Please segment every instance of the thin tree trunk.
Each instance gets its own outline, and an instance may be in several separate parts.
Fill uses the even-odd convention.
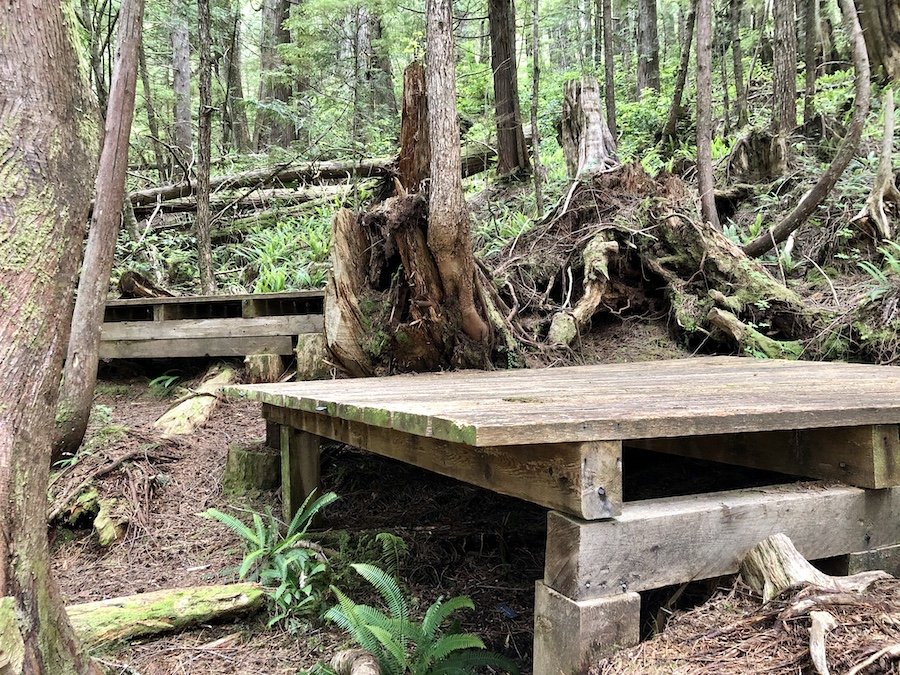
[[[727,66],[727,55],[728,43],[723,41],[721,44],[721,49],[719,53],[720,75],[720,83],[723,99],[723,119],[724,135],[727,136],[731,131],[731,127],[729,89]]]
[[[804,9],[805,29],[805,52],[804,56],[805,66],[804,109],[803,115],[804,123],[808,122],[814,114],[813,99],[816,89],[816,82],[818,58],[821,49],[819,9],[819,0],[806,0]]]
[[[451,0],[427,0],[426,94],[428,101],[428,125],[431,144],[429,210],[427,242],[438,269],[449,311],[458,310],[463,332],[472,340],[482,344],[488,342],[490,331],[475,305],[475,267],[470,232],[469,215],[462,188],[458,117],[456,109],[455,65]]]
[[[251,144],[247,116],[245,108],[242,71],[241,44],[241,19],[240,2],[232,6],[231,28],[228,41],[223,55],[226,78],[226,97],[224,109],[227,116],[229,130],[236,150],[240,153],[250,152]]]
[[[196,230],[201,292],[205,295],[213,295],[216,291],[216,283],[212,265],[212,254],[210,232],[210,174],[212,113],[211,86],[212,68],[209,0],[198,0],[199,51],[200,61],[199,86],[199,125],[197,183],[197,207]]]
[[[603,7],[604,83],[607,124],[613,138],[617,139],[616,107],[615,98],[614,73],[613,34],[612,0],[602,0]]]
[[[697,8],[697,177],[702,217],[715,228],[720,227],[714,196],[713,170],[711,156],[711,136],[712,130],[711,107],[711,75],[712,41],[711,33],[712,15],[711,0],[698,0]]]
[[[530,118],[532,130],[532,158],[534,169],[534,183],[536,212],[539,219],[543,212],[544,206],[543,202],[542,183],[543,178],[540,151],[540,133],[538,119],[540,72],[540,48],[539,17],[539,0],[532,0],[532,20],[531,35],[532,57],[532,90],[531,95]],[[598,24],[599,12],[595,16],[595,29]],[[598,48],[598,58],[600,53]]]
[[[527,150],[522,125],[518,91],[517,76],[515,29],[515,13],[513,0],[489,0],[489,15],[493,79],[495,98],[495,116],[498,144],[498,156],[497,173],[502,176],[524,172],[530,169]]]
[[[742,127],[748,124],[747,101],[747,94],[744,81],[740,29],[742,14],[743,0],[732,0],[730,8],[730,22],[733,71],[736,93],[736,110],[737,126]]]
[[[166,180],[166,162],[160,138],[158,119],[155,107],[153,103],[150,82],[142,36],[139,48],[139,67],[143,90],[143,96],[151,138],[155,161],[160,183]]]
[[[872,71],[895,83],[900,81],[900,4],[895,0],[859,0],[858,4],[860,21],[863,28],[863,32]]]
[[[773,71],[773,127],[778,134],[790,134],[797,125],[796,99],[797,55],[796,18],[795,0],[777,0],[774,4],[775,29],[774,36],[775,43]]]
[[[603,19],[602,0],[594,0],[593,15],[593,63],[598,72],[603,64],[602,60],[603,50]]]
[[[370,49],[369,62],[370,80],[373,84],[373,102],[376,113],[391,120],[396,120],[398,113],[398,108],[396,96],[394,91],[393,76],[389,49],[385,39],[381,15],[373,9],[369,14]]]
[[[82,653],[65,613],[60,592],[51,575],[46,516],[51,435],[73,298],[73,293],[96,166],[98,132],[96,103],[76,53],[81,39],[75,30],[72,2],[6,3],[0,9],[0,52],[0,174],[4,181],[0,199],[0,361],[3,365],[3,384],[0,393],[0,623],[13,629],[3,634],[4,671],[33,675],[84,674],[98,671]]]
[[[742,248],[747,255],[757,257],[764,254],[783,241],[806,221],[832,189],[856,153],[862,133],[870,102],[870,69],[861,27],[853,0],[840,0],[845,26],[852,48],[853,60],[855,68],[855,99],[854,112],[847,132],[832,162],[810,191],[806,193],[794,209],[781,222]]]
[[[638,58],[637,81],[637,94],[639,99],[643,90],[649,88],[655,92],[659,92],[659,50],[657,20],[657,5],[656,0],[638,0]]]
[[[675,139],[677,127],[682,111],[681,103],[686,83],[690,59],[692,41],[696,16],[697,0],[692,0],[689,11],[686,17],[682,32],[681,46],[681,56],[671,103],[665,126],[662,133],[662,142],[669,142]]]
[[[91,410],[97,373],[101,329],[125,194],[129,140],[134,111],[144,0],[124,0],[119,23],[118,51],[106,118],[106,127],[95,189],[96,195],[75,306],[56,418],[57,423],[51,460],[56,461],[64,454],[74,454],[83,440]]]
[[[186,0],[176,0],[172,31],[173,63],[173,86],[175,101],[175,144],[179,151],[181,163],[186,166],[192,162],[192,135],[190,78],[191,74],[190,57],[190,49]]]

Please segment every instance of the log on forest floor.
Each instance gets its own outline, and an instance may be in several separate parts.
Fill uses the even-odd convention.
[[[154,426],[160,431],[163,436],[182,435],[191,433],[206,422],[220,401],[219,391],[222,387],[234,383],[236,378],[236,371],[231,367],[221,363],[210,368],[204,377],[203,383],[196,389],[180,400],[171,408],[156,420]]]

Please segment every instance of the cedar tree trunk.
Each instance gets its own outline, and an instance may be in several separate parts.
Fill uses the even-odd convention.
[[[261,73],[259,85],[258,101],[261,106],[257,113],[255,132],[255,142],[257,150],[265,150],[267,146],[274,145],[286,147],[293,141],[295,136],[293,123],[277,111],[269,109],[273,103],[287,105],[291,95],[291,86],[282,70],[283,65],[277,46],[290,43],[290,32],[282,25],[289,16],[291,4],[290,0],[264,0],[262,11],[262,23],[260,53],[260,67]]]
[[[657,5],[656,0],[639,0],[638,7],[638,58],[637,81],[637,94],[639,99],[644,89],[649,88],[658,93],[660,84],[659,67],[659,47],[657,25]]]
[[[522,127],[516,71],[515,13],[513,0],[489,0],[489,18],[491,41],[491,53],[495,99],[495,113],[498,143],[498,156],[497,171],[499,175],[504,176],[520,172],[526,172],[530,169],[527,148]]]
[[[613,139],[617,138],[616,108],[615,99],[614,72],[612,0],[602,0],[603,8],[603,29],[604,83],[607,124]]]
[[[179,160],[182,164],[182,172],[192,161],[192,130],[190,76],[191,78],[190,48],[186,0],[176,0],[172,29],[173,65],[173,86],[175,102],[174,112],[175,118],[175,143],[180,155]]]
[[[698,0],[697,11],[697,178],[702,218],[716,228],[720,225],[714,199],[714,187],[711,148],[712,118],[711,111],[711,69],[712,47],[711,27],[712,21],[712,0]]]
[[[774,0],[774,17],[775,21],[774,38],[773,88],[773,127],[776,132],[782,134],[790,134],[797,125],[797,111],[796,107],[797,91],[796,87],[797,71],[797,60],[796,13],[795,0]]]
[[[75,305],[63,379],[60,387],[52,458],[55,462],[64,454],[74,454],[83,441],[91,410],[97,374],[102,323],[124,200],[130,134],[134,111],[144,0],[124,0],[120,10],[117,60],[110,90],[103,145],[95,188],[96,196]]]
[[[216,291],[216,282],[212,267],[212,257],[210,233],[211,224],[210,203],[211,137],[212,115],[211,85],[212,67],[211,54],[210,13],[209,0],[198,0],[199,50],[200,56],[198,161],[197,166],[197,205],[196,232],[201,291],[204,295],[213,295]]]
[[[82,655],[71,628],[57,587],[51,576],[47,532],[47,496],[51,435],[72,304],[72,296],[95,172],[98,133],[95,101],[89,92],[86,69],[81,68],[77,54],[81,46],[71,2],[3,3],[0,10],[0,114],[0,180],[4,181],[0,193],[0,359],[4,374],[0,397],[0,624],[5,625],[4,646],[13,661],[4,665],[4,672],[57,675],[91,673],[91,663]]]

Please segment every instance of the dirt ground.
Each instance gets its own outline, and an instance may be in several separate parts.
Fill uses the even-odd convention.
[[[152,448],[151,424],[172,402],[149,394],[146,378],[100,381],[97,400],[104,414],[92,423],[93,442],[88,445],[90,456],[59,479],[57,485],[73,482],[76,473],[141,447],[148,447],[149,463],[139,458],[100,480],[102,495],[126,495],[136,512],[125,538],[108,549],[101,548],[90,528],[52,530],[54,570],[68,604],[166,588],[232,582],[243,551],[240,541],[227,528],[197,515],[212,506],[219,509],[279,507],[276,495],[266,495],[249,505],[224,496],[221,481],[227,449],[233,443],[255,443],[265,435],[257,403],[235,402],[221,404],[205,428],[175,444]],[[477,610],[459,613],[463,629],[479,633],[491,649],[512,657],[528,672],[531,660],[533,585],[542,576],[545,511],[530,504],[503,497],[403,465],[343,447],[331,447],[323,455],[323,489],[335,491],[341,499],[328,510],[324,525],[330,542],[338,540],[337,531],[348,533],[343,539],[347,557],[370,554],[375,534],[386,530],[403,537],[411,550],[399,569],[416,604],[423,609],[439,596],[469,595]],[[266,628],[267,617],[263,614],[154,639],[140,640],[124,648],[100,654],[100,660],[116,673],[142,675],[295,673],[328,658],[345,643],[345,636],[329,627],[309,626],[292,633],[282,628]]]

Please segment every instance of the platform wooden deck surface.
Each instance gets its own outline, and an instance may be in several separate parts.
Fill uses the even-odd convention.
[[[229,388],[228,392],[268,404],[472,446],[490,446],[634,439],[892,424],[900,424],[900,368],[838,363],[795,362],[733,357],[702,357],[677,360],[546,369],[487,372],[473,371],[363,379],[241,386]]]

